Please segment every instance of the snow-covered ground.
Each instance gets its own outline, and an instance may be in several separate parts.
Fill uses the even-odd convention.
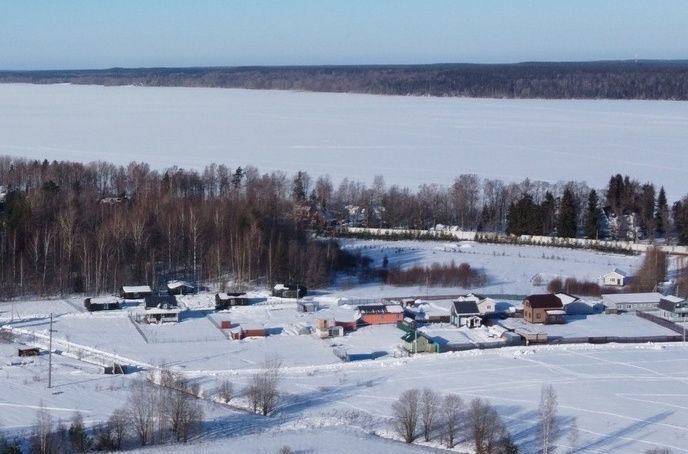
[[[280,170],[292,173],[303,169],[314,175],[330,174],[335,181],[347,178],[370,183],[376,174],[382,174],[388,182],[412,187],[431,183],[450,184],[459,173],[475,173],[481,176],[512,181],[528,178],[549,181],[582,180],[594,187],[604,187],[613,173],[629,174],[640,181],[664,185],[671,201],[686,194],[683,182],[688,174],[688,155],[684,150],[688,139],[688,103],[672,101],[527,100],[435,98],[201,88],[121,87],[7,84],[0,87],[0,154],[52,160],[112,160],[119,164],[142,160],[159,169],[174,165],[197,168],[216,161],[233,167],[253,165],[264,171]]]
[[[141,325],[129,317],[139,309],[133,306],[110,312],[85,313],[81,297],[0,303],[0,325],[9,325],[26,345],[47,346],[49,314],[54,314],[53,389],[47,389],[47,354],[29,358],[17,358],[17,344],[0,342],[0,426],[15,433],[26,433],[41,404],[56,418],[66,420],[78,409],[90,425],[106,419],[112,411],[125,405],[130,381],[159,365],[169,367],[198,382],[206,399],[204,431],[188,445],[149,448],[146,452],[225,452],[232,450],[272,453],[286,445],[298,452],[417,452],[419,448],[404,446],[390,430],[391,404],[405,389],[428,386],[441,393],[457,393],[466,401],[478,396],[489,399],[497,408],[523,453],[535,452],[536,414],[541,384],[552,384],[558,395],[562,436],[559,442],[565,448],[567,430],[574,417],[580,429],[579,453],[641,453],[653,447],[668,447],[675,453],[688,453],[688,347],[682,343],[664,344],[548,345],[408,356],[400,350],[402,331],[394,326],[368,326],[342,337],[324,340],[298,333],[315,324],[315,314],[297,313],[295,300],[268,297],[264,289],[250,293],[256,304],[215,313],[213,294],[188,295],[180,298],[184,310],[179,324]],[[511,295],[545,291],[531,283],[530,276],[540,273],[591,279],[616,266],[631,271],[639,267],[640,257],[543,247],[492,245],[463,242],[394,242],[345,240],[344,246],[372,256],[378,265],[386,254],[391,265],[406,266],[464,260],[488,273],[490,284],[476,291]],[[271,359],[282,360],[281,388],[284,398],[276,413],[267,419],[241,411],[247,400],[240,393],[230,407],[213,402],[210,396],[221,380],[230,380],[239,391]],[[552,337],[619,336],[650,336],[674,333],[637,316],[599,314],[570,318],[565,325],[537,326]],[[458,294],[466,290],[370,285],[318,289],[309,298],[330,311],[351,300],[396,296]],[[430,326],[428,333],[454,343],[491,342],[488,329],[460,330],[445,324]],[[267,327],[271,336],[230,341],[220,322]],[[100,366],[114,362],[135,365],[141,371],[124,376],[104,376]],[[439,312],[448,310],[451,299],[437,299],[428,304]],[[336,354],[344,351],[357,360],[343,363]],[[470,453],[470,444],[461,443],[457,450]],[[513,327],[523,321],[509,319],[503,322]]]

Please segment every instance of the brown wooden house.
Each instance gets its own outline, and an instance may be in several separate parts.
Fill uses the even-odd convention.
[[[532,323],[553,324],[566,322],[566,313],[560,298],[553,294],[534,294],[526,297],[523,302],[523,310],[524,318],[527,322]]]

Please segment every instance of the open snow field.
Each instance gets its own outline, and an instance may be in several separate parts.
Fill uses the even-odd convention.
[[[227,89],[0,84],[0,153],[37,159],[89,161],[104,160],[126,165],[131,161],[144,161],[159,169],[174,165],[196,168],[215,162],[234,166],[254,165],[263,171],[283,170],[291,174],[303,169],[314,175],[329,174],[337,181],[346,178],[370,183],[374,175],[383,174],[387,182],[413,187],[426,183],[450,184],[461,172],[510,181],[528,178],[547,181],[582,180],[597,188],[607,184],[610,174],[626,173],[639,180],[664,185],[670,199],[678,199],[687,191],[682,183],[688,175],[688,155],[684,150],[688,139],[688,102],[661,101],[559,100],[521,100],[434,98]]]
[[[47,347],[49,314],[54,313],[53,389],[47,390],[47,354],[29,358],[17,358],[17,343],[0,343],[0,425],[13,433],[26,434],[41,404],[57,419],[68,420],[75,409],[82,412],[87,424],[97,424],[126,403],[130,381],[146,374],[149,368],[164,365],[186,375],[201,386],[206,414],[203,433],[192,440],[193,445],[151,447],[144,452],[227,452],[231,449],[272,454],[285,444],[298,452],[422,452],[418,446],[405,446],[390,430],[391,403],[406,389],[428,386],[441,393],[457,393],[466,401],[476,397],[488,398],[497,408],[523,453],[536,453],[536,414],[541,384],[552,384],[558,395],[561,428],[560,447],[566,448],[566,432],[574,417],[580,430],[579,453],[642,453],[649,448],[668,447],[675,453],[688,453],[688,347],[682,343],[664,344],[548,345],[407,356],[399,350],[403,332],[394,326],[369,326],[340,338],[322,340],[298,332],[314,324],[315,314],[297,313],[294,300],[267,297],[267,291],[250,292],[256,304],[214,313],[214,300],[211,294],[189,295],[179,298],[184,311],[179,324],[149,325],[135,323],[129,315],[138,309],[132,306],[112,312],[86,313],[78,296],[60,299],[0,303],[0,325],[10,325],[24,344]],[[616,266],[633,272],[640,264],[641,257],[544,247],[492,245],[469,242],[399,242],[343,240],[344,247],[372,256],[377,265],[386,254],[391,264],[402,266],[464,260],[488,273],[491,283],[476,291],[514,295],[545,291],[529,282],[536,273],[593,279]],[[245,412],[247,400],[240,392],[229,407],[213,401],[212,392],[222,380],[230,380],[238,391],[271,359],[282,360],[281,388],[284,398],[275,415],[265,418]],[[634,315],[597,315],[570,317],[566,325],[538,326],[552,337],[664,335],[672,332]],[[333,309],[346,299],[463,293],[466,289],[369,285],[315,290],[312,297],[321,307]],[[490,341],[487,330],[460,330],[444,325],[434,325],[431,332],[450,341],[464,343]],[[265,326],[271,336],[232,341],[218,325],[229,319],[233,324]],[[104,376],[100,366],[114,362],[134,365],[141,371],[125,376]],[[344,350],[354,357],[376,359],[342,362],[335,353]],[[448,310],[450,299],[432,300],[435,311]],[[458,452],[471,452],[470,444],[460,443]],[[421,450],[434,452],[439,445],[432,442]],[[505,323],[520,323],[509,318]]]

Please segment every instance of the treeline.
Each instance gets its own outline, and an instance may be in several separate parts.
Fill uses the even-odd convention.
[[[410,268],[404,269],[393,267],[387,270],[383,270],[383,279],[386,284],[398,286],[419,285],[426,285],[436,287],[457,287],[468,288],[484,286],[487,282],[487,278],[482,270],[475,270],[467,263],[462,263],[457,266],[453,261],[449,264],[434,263],[429,266],[421,266],[417,265]]]
[[[167,279],[184,278],[200,283],[207,281],[249,283],[301,282],[311,288],[328,284],[332,271],[347,265],[347,258],[333,241],[314,240],[295,220],[290,182],[284,174],[260,175],[255,169],[231,171],[224,166],[210,166],[202,173],[174,168],[162,173],[151,170],[147,164],[135,163],[123,168],[102,162],[86,164],[2,158],[0,162],[0,184],[6,188],[0,207],[0,295],[4,297],[22,294],[52,294],[60,292],[112,292],[127,284],[148,284],[159,288]]]
[[[599,62],[493,64],[384,65],[376,66],[322,66],[254,67],[168,68],[117,68],[100,70],[20,71],[0,71],[0,82],[56,83],[161,86],[209,87],[294,90],[324,92],[344,92],[395,95],[480,97],[508,98],[653,99],[688,100],[688,61],[607,61]]]

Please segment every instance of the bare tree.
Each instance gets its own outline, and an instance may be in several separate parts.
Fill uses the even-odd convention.
[[[423,431],[425,441],[430,441],[432,433],[440,408],[440,396],[432,390],[428,388],[424,388],[422,391],[420,403],[420,412]]]
[[[229,403],[234,396],[233,384],[227,380],[223,380],[218,387],[216,391],[217,396],[225,403]]]
[[[476,454],[510,454],[517,451],[503,422],[493,407],[486,401],[480,398],[472,399],[467,417],[469,426],[469,431],[474,441]]]
[[[420,391],[417,389],[411,389],[402,393],[398,399],[392,406],[393,419],[395,428],[406,443],[411,443],[415,440],[419,414]]]
[[[459,430],[461,419],[461,415],[463,411],[463,401],[457,394],[448,394],[443,398],[441,410],[444,425],[446,442],[448,448],[454,448],[456,437]]]
[[[113,447],[118,450],[122,448],[121,447],[128,430],[128,420],[126,410],[122,409],[116,409],[110,417],[107,424],[113,444]]]
[[[279,393],[277,387],[279,383],[280,377],[281,362],[277,360],[267,361],[265,370],[257,373],[252,376],[246,391],[250,403],[254,412],[259,412],[263,415],[266,416],[276,408],[279,400]]]
[[[554,388],[550,385],[542,385],[541,392],[539,410],[539,436],[541,444],[542,454],[548,454],[555,449],[553,445],[556,438],[557,428],[557,396]]]
[[[155,421],[157,414],[157,396],[154,389],[147,385],[145,381],[136,380],[131,385],[128,403],[128,415],[130,423],[140,443],[143,447],[152,441],[155,427]]]
[[[41,402],[40,408],[37,410],[35,420],[31,430],[31,445],[32,451],[38,454],[48,454],[57,453],[57,447],[55,438],[52,431],[53,427],[53,420],[51,415]]]

